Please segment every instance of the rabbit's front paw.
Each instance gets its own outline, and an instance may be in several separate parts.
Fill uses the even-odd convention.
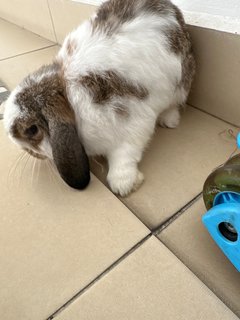
[[[131,192],[135,191],[140,187],[144,180],[144,176],[143,175],[138,169],[134,168],[129,168],[123,167],[113,171],[110,171],[107,178],[109,185],[113,193],[117,194],[123,197],[125,197],[131,193]]]

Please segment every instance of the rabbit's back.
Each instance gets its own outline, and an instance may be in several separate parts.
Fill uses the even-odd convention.
[[[119,126],[115,136],[122,140],[126,134],[133,137],[138,136],[137,129],[144,118],[146,123],[150,122],[171,105],[184,103],[189,92],[194,72],[194,60],[192,56],[190,39],[180,12],[169,0],[111,0],[104,3],[93,18],[84,23],[67,37],[57,58],[62,66],[63,77],[65,81],[69,100],[80,122],[79,127],[82,137],[86,135],[87,145],[96,145],[95,139],[100,139],[110,143],[116,142],[114,138],[114,127]],[[129,120],[123,122],[123,116]],[[130,132],[132,127],[135,132]]]

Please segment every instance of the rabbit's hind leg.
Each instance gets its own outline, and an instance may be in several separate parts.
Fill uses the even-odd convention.
[[[169,108],[159,115],[158,122],[159,125],[164,128],[169,128],[173,129],[177,127],[180,123],[181,116],[180,114],[180,110],[179,106],[174,106],[176,107],[171,107]]]

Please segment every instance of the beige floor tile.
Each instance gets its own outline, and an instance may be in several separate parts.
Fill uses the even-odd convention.
[[[63,312],[56,317],[56,320],[80,320],[78,319],[91,320],[95,319],[102,320],[147,320],[163,319],[166,320],[189,320],[198,319],[213,320],[238,319],[215,295],[184,266],[173,254],[156,239],[152,238],[146,242],[136,251],[106,276],[97,283]]]
[[[192,207],[166,229],[160,233],[159,238],[208,286],[212,290],[240,317],[240,309],[239,305],[240,297],[240,274],[232,265],[225,256],[212,239],[203,225],[201,221],[201,217],[206,211],[202,199],[195,203]]]
[[[140,167],[145,175],[145,183],[141,188],[123,201],[141,220],[151,228],[154,228],[171,216],[193,198],[202,191],[202,187],[206,178],[214,168],[226,160],[235,148],[235,140],[228,138],[226,133],[219,135],[223,130],[230,128],[229,125],[206,114],[195,109],[189,107],[183,116],[181,126],[175,130],[165,129],[158,129],[152,143],[146,153]],[[102,181],[106,181],[106,167],[104,171],[95,163],[93,163],[93,170],[96,175],[100,177]]]
[[[52,14],[53,19],[58,43],[62,43],[66,35],[81,24],[83,21],[89,17],[96,11],[97,7],[95,6],[79,3],[73,1],[65,0],[60,1],[58,0],[49,0],[50,9]]]
[[[49,48],[30,53],[9,59],[0,61],[0,77],[6,84],[11,90],[27,75],[31,72],[40,67],[41,65],[51,63],[58,50],[58,45],[53,47]]]
[[[48,5],[48,0],[26,0],[22,1],[16,0],[0,0],[0,17],[4,19],[20,26],[42,36],[43,37],[55,42],[56,41],[50,13]]]
[[[89,188],[84,192],[77,192],[66,186],[58,176],[53,174],[45,162],[34,164],[33,159],[23,159],[17,163],[17,159],[21,153],[9,140],[5,135],[2,122],[0,120],[0,148],[1,152],[0,163],[0,259],[1,263],[0,280],[0,307],[1,319],[8,320],[41,320],[46,318],[115,261],[128,250],[149,233],[149,232],[123,204],[119,201],[94,177]]]
[[[52,42],[23,29],[15,25],[0,19],[0,37],[1,41],[0,52],[0,60],[6,59],[18,55],[46,47],[53,45]]]

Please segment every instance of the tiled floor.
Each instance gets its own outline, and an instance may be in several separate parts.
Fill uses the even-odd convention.
[[[157,129],[155,136],[145,155],[140,167],[145,176],[145,183],[137,192],[122,200],[151,230],[156,228],[178,211],[201,192],[205,179],[211,171],[222,163],[226,161],[235,148],[235,140],[224,131],[235,128],[228,124],[193,108],[188,107],[182,118],[182,123],[176,130],[166,129]],[[94,172],[104,183],[106,180],[106,165],[103,170],[94,162]]]
[[[32,33],[22,29],[10,23],[0,19],[0,37],[1,41],[0,52],[0,61],[6,59],[29,52],[34,51],[48,47],[52,46],[54,44],[48,40],[42,38]]]
[[[240,309],[239,304],[240,294],[239,290],[240,286],[240,277],[238,271],[229,263],[227,259],[209,236],[201,221],[201,217],[205,210],[202,198],[201,198],[195,203],[180,217],[167,228],[160,233],[159,236],[160,240],[169,248],[204,282],[233,310],[240,316]]]
[[[189,109],[184,118],[182,126],[176,131],[159,131],[142,164],[146,177],[146,182],[141,190],[125,200],[126,205],[134,211],[136,216],[93,175],[90,188],[81,193],[68,189],[46,163],[34,163],[32,159],[20,159],[21,153],[8,139],[5,134],[0,120],[0,212],[0,308],[1,320],[43,320],[49,318],[79,320],[102,319],[106,320],[177,319],[181,320],[204,319],[238,319],[235,315],[173,254],[150,232],[150,228],[154,228],[172,215],[201,191],[201,184],[207,172],[224,160],[233,149],[233,141],[225,135],[220,133],[230,126],[197,110]],[[0,38],[4,43],[0,50],[0,77],[12,89],[28,73],[44,63],[50,62],[58,48],[55,44],[0,20]],[[157,151],[162,148],[163,151],[158,156]],[[138,217],[147,225],[145,227]]]

